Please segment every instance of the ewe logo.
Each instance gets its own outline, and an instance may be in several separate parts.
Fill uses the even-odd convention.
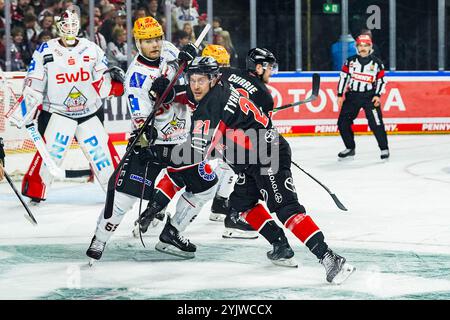
[[[214,171],[212,170],[211,166],[204,161],[202,161],[199,165],[198,167],[198,171],[200,175],[203,179],[207,181],[211,181],[215,179],[216,175]]]

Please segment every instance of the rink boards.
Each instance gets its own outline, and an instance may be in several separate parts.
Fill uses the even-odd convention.
[[[381,97],[384,120],[387,132],[391,134],[409,134],[450,133],[450,72],[388,72],[386,78],[387,82],[386,91]],[[321,78],[321,85],[318,99],[310,103],[281,111],[274,115],[273,120],[280,133],[287,135],[338,135],[337,121],[339,110],[336,101],[336,90],[339,77],[339,72],[320,72]],[[311,94],[311,78],[312,72],[282,72],[272,77],[269,87],[277,107],[304,99]],[[105,125],[114,142],[118,143],[126,141],[126,134],[130,129],[130,116],[126,103],[126,97],[109,99],[104,102],[105,110]],[[371,132],[362,110],[352,126],[356,134],[367,134]],[[13,72],[8,74],[10,84],[16,93],[20,94],[24,77],[24,73]],[[0,135],[8,130],[15,130],[2,123],[0,127]]]

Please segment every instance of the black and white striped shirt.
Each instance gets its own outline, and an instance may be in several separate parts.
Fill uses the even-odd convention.
[[[376,96],[380,96],[383,91],[384,91],[386,84],[384,77],[384,66],[380,59],[372,55],[365,57],[364,58],[358,55],[353,56],[348,58],[342,68],[338,85],[338,97],[342,97],[348,84],[348,90],[352,92],[372,92]]]

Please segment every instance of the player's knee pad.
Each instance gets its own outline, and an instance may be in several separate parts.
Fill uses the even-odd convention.
[[[195,219],[201,210],[204,204],[213,197],[215,191],[214,188],[211,188],[206,191],[194,194],[190,192],[184,192],[178,200],[176,208],[176,212],[172,218],[171,223],[177,230],[181,232],[185,230],[188,225]]]
[[[121,192],[116,192],[115,195],[114,200],[113,215],[125,215],[133,206],[137,200],[137,198]]]
[[[260,231],[268,221],[273,220],[272,217],[265,207],[261,204],[257,204],[252,208],[240,214],[243,219],[252,226],[255,230]],[[232,207],[230,210],[232,212],[237,209]]]
[[[110,177],[120,160],[118,155],[114,147],[110,141],[109,137],[100,121],[97,117],[93,117],[79,125],[76,131],[76,137],[85,155],[93,168],[94,173],[102,187],[105,189]]]
[[[234,187],[235,182],[237,178],[237,176],[234,172],[227,164],[223,162],[223,163],[220,164],[216,170],[218,177],[219,180],[216,195],[224,198],[228,198],[232,192]]]

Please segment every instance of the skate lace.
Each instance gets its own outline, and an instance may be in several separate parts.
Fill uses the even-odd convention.
[[[91,245],[91,249],[97,251],[102,251],[104,247],[105,243],[100,241],[96,239],[94,239]]]
[[[186,238],[180,234],[177,234],[177,237],[180,242],[187,246],[189,245],[190,241]]]
[[[337,256],[333,253],[329,251],[330,252],[326,252],[324,256],[321,261],[321,262],[324,266],[327,272],[332,269],[335,265],[337,260]]]

